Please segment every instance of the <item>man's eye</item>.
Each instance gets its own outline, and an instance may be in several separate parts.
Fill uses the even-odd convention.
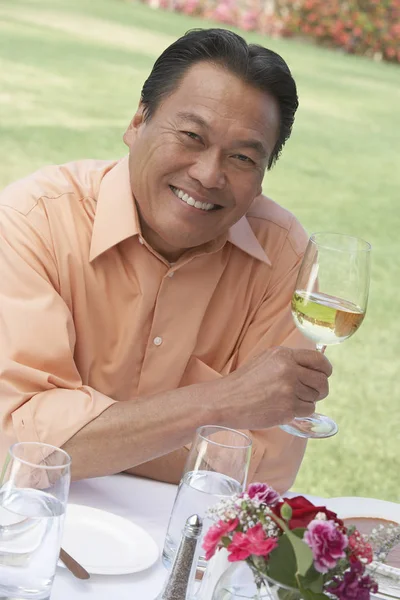
[[[184,131],[181,133],[183,133],[190,138],[196,140],[201,141],[201,139],[199,135],[193,132],[188,131]]]
[[[247,162],[251,164],[255,164],[253,160],[247,156],[246,156],[242,154],[238,154],[233,156],[238,159],[242,162]]]

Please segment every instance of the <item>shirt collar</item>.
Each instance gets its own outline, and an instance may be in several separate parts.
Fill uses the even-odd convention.
[[[137,235],[141,235],[140,223],[131,189],[129,173],[129,161],[127,156],[118,162],[106,173],[101,181],[98,196],[90,249],[89,261],[92,261],[107,250],[128,238]],[[258,240],[245,215],[230,228],[227,239],[229,242],[248,254],[270,266],[271,262]]]
[[[130,184],[128,157],[124,157],[109,170],[101,180],[97,201],[96,210],[91,241],[89,260],[93,260],[106,251],[124,240],[141,233],[139,220]]]
[[[270,266],[272,265],[265,251],[259,242],[251,227],[246,215],[245,215],[229,229],[228,241],[248,254]]]

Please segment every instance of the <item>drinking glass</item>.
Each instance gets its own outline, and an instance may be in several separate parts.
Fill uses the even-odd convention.
[[[367,307],[370,278],[370,263],[371,247],[369,243],[356,237],[333,233],[315,233],[310,238],[298,275],[292,302],[292,313],[296,326],[304,335],[315,342],[318,350],[324,353],[326,346],[341,343],[349,338],[358,330],[364,319]],[[283,430],[294,435],[307,438],[322,438],[334,436],[339,428],[331,418],[315,413],[309,417],[297,417],[291,422],[281,426]]]
[[[70,483],[70,458],[66,452],[51,445],[33,442],[21,442],[11,446],[0,476],[0,598],[7,600],[49,600],[60,549],[63,524]]]
[[[177,548],[181,539],[183,528],[187,518],[195,513],[203,519],[202,539],[212,523],[211,519],[206,518],[206,511],[222,499],[245,491],[251,455],[252,440],[242,432],[227,428],[212,425],[200,427],[197,431],[187,459],[170,518],[162,558],[164,565],[170,569]],[[205,558],[201,554],[198,561],[198,568],[204,571],[206,564]],[[197,546],[201,548],[202,538]]]

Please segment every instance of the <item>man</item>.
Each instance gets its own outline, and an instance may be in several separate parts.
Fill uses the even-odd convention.
[[[0,197],[0,311],[1,317],[0,396],[2,456],[15,440],[41,441],[62,447],[71,454],[75,479],[125,471],[168,481],[178,481],[196,427],[209,423],[252,431],[253,445],[251,479],[265,480],[282,492],[291,486],[303,457],[305,442],[278,429],[280,424],[313,413],[316,401],[327,396],[331,365],[323,355],[309,348],[292,323],[290,302],[307,237],[293,215],[261,195],[263,176],[276,160],[290,134],[298,103],[295,83],[285,62],[270,50],[247,43],[231,31],[214,29],[192,31],[164,50],[143,87],[140,104],[124,136],[130,155],[118,162],[86,161],[48,167],[8,187]]]

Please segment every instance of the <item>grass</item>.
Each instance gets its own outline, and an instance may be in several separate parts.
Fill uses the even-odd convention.
[[[328,350],[336,372],[332,378],[330,397],[321,408],[338,421],[341,432],[331,440],[311,441],[294,489],[322,496],[367,496],[400,502],[400,360],[400,320],[397,313],[400,271],[400,167],[400,68],[393,65],[381,64],[289,40],[272,40],[248,33],[247,40],[262,43],[281,53],[289,63],[298,83],[301,105],[292,138],[276,168],[265,178],[265,192],[294,212],[309,231],[334,230],[363,237],[373,244],[373,268],[370,301],[367,317],[358,334],[343,345]],[[175,14],[153,10],[142,4],[108,0],[0,0],[0,187],[46,164],[63,162],[80,158],[107,158],[123,156],[122,134],[138,103],[141,86],[158,54],[170,43],[189,28],[208,26],[205,22]]]

